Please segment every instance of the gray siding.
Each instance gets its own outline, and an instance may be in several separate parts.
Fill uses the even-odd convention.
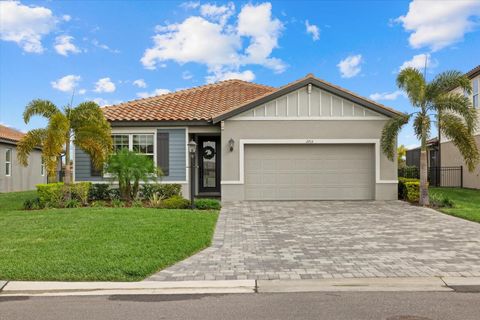
[[[34,190],[37,184],[46,183],[47,181],[47,175],[46,170],[44,176],[41,175],[41,150],[33,150],[29,157],[29,164],[26,168],[20,164],[17,159],[17,153],[15,145],[0,143],[0,192],[10,192],[17,191]],[[7,148],[12,149],[12,157],[11,176],[5,176],[5,153]]]
[[[185,129],[181,128],[173,128],[171,129],[158,129],[158,132],[165,132],[169,133],[169,175],[162,178],[163,181],[186,181],[186,138]],[[90,157],[79,148],[75,148],[75,181],[105,181],[102,177],[91,177]]]

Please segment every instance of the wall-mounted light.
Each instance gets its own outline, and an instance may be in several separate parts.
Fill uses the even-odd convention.
[[[232,152],[234,148],[235,141],[234,141],[232,137],[228,142],[228,144],[230,152]]]

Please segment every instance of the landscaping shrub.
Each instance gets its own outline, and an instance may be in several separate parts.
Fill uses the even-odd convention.
[[[407,198],[406,189],[405,183],[410,182],[418,182],[419,184],[419,179],[399,177],[398,180],[399,180],[398,185],[398,198],[404,200],[408,199]]]
[[[81,202],[79,200],[75,199],[70,199],[65,202],[65,208],[78,208],[82,206]]]
[[[161,198],[164,199],[170,198],[174,196],[181,196],[181,184],[143,184],[141,192],[143,199],[151,199],[155,193]]]
[[[204,198],[206,199],[200,198],[202,199],[197,199],[194,201],[196,209],[203,210],[219,210],[221,207],[220,201],[215,199],[210,199]]]
[[[118,188],[114,188],[109,190],[109,198],[112,200],[119,200],[120,198],[120,190]]]
[[[25,200],[23,204],[23,209],[26,210],[35,210],[42,209],[45,207],[43,203],[41,202],[40,198],[36,197],[38,198],[29,199]]]
[[[71,184],[70,187],[72,199],[77,200],[82,205],[88,205],[89,191],[91,187],[91,183],[89,182],[77,182],[79,183]]]
[[[92,184],[90,188],[89,195],[89,199],[90,201],[103,200],[110,200],[110,192],[109,188],[110,188],[109,184],[103,183],[99,183],[97,184]]]
[[[416,203],[419,201],[420,191],[420,182],[418,181],[409,181],[404,183],[405,187],[405,200],[410,201],[408,202]]]
[[[54,206],[62,206],[64,198],[64,183],[52,183],[50,184],[39,184],[35,187],[37,187],[37,193],[40,200],[43,204],[50,204]]]
[[[132,207],[139,208],[143,207],[144,205],[142,201],[138,199],[136,201],[135,199],[132,203]]]
[[[94,201],[91,203],[91,207],[106,207],[107,205],[107,203],[105,201],[101,200],[96,200],[98,201]]]
[[[181,196],[176,195],[174,196],[169,198],[162,201],[161,207],[167,209],[186,209],[190,207],[190,201],[186,199],[185,199]]]
[[[439,195],[434,193],[430,193],[430,202],[431,206],[439,208],[453,208],[455,205],[454,201],[448,197],[446,196]]]
[[[113,199],[111,203],[112,205],[112,207],[118,208],[125,207],[125,203],[121,200],[119,199]]]
[[[153,193],[153,194],[149,200],[149,206],[155,208],[160,208],[162,204],[163,198],[160,197],[157,193]]]

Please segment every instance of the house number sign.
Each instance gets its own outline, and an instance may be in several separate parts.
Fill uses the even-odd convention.
[[[313,144],[314,142],[314,140],[310,139],[308,139],[304,142],[307,144]]]

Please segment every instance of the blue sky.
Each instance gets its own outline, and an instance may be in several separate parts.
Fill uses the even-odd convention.
[[[423,66],[426,54],[429,58],[428,79],[445,70],[454,69],[466,72],[480,63],[480,1],[313,1],[249,2],[99,1],[14,1],[1,3],[0,52],[0,122],[24,131],[45,124],[37,118],[27,125],[23,123],[22,112],[28,102],[36,98],[50,99],[59,106],[68,105],[75,87],[74,103],[94,99],[103,105],[204,84],[209,82],[235,77],[278,87],[311,73],[321,78],[405,112],[411,111],[408,101],[396,88],[395,77],[402,65]],[[399,142],[409,146],[418,143],[409,126],[400,135]]]

